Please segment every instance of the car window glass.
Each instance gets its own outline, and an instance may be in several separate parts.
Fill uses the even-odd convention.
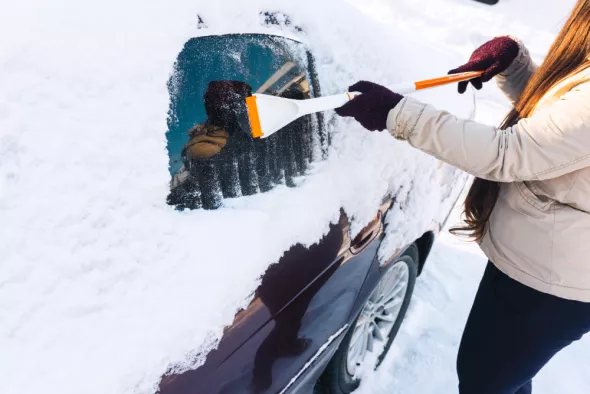
[[[261,93],[296,99],[314,98],[313,70],[309,55],[302,44],[285,38],[263,35],[227,35],[196,38],[188,41],[179,55],[169,84],[170,102],[167,137],[169,168],[172,179],[168,202],[180,208],[217,208],[223,199],[264,192],[279,184],[294,186],[294,178],[304,173],[313,157],[314,146],[320,143],[320,123],[317,116],[310,115],[297,120],[266,139],[254,140],[248,134],[247,119],[240,111],[245,97],[253,93]]]

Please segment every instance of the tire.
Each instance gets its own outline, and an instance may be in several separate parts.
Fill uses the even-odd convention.
[[[328,394],[350,394],[359,387],[361,379],[354,376],[349,369],[354,368],[351,364],[351,360],[355,359],[351,345],[354,337],[356,343],[364,338],[362,328],[370,320],[367,316],[377,303],[372,302],[376,294],[387,291],[386,284],[398,285],[386,279],[398,274],[392,270],[407,272],[407,283],[399,311],[392,326],[386,327],[390,330],[384,341],[380,341],[381,345],[385,342],[383,349],[377,360],[376,369],[380,365],[391,346],[400,328],[410,303],[414,288],[418,269],[418,248],[413,244],[405,253],[390,264],[373,290],[371,295],[354,321],[326,369],[320,385],[326,389]],[[379,317],[373,322],[380,322]],[[384,282],[382,289],[378,287]],[[376,331],[369,328],[369,331]],[[349,352],[352,353],[349,359]]]
[[[500,1],[498,0],[475,0],[475,1],[489,5],[494,5],[498,3]]]

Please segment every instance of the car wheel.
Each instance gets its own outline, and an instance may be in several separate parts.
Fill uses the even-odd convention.
[[[382,362],[398,332],[409,306],[417,275],[418,255],[418,249],[413,244],[405,253],[390,264],[368,299],[327,367],[322,386],[328,389],[330,394],[348,394],[357,389],[360,384],[360,379],[359,375],[366,362],[375,362],[376,356],[376,368]]]

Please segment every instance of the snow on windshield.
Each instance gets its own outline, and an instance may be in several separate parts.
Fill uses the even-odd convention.
[[[11,3],[0,18],[0,52],[0,295],[0,378],[3,394],[155,393],[160,377],[174,365],[177,371],[199,366],[240,307],[246,306],[261,274],[294,243],[309,245],[319,240],[339,214],[340,206],[353,218],[352,229],[355,233],[373,218],[384,194],[399,193],[396,221],[385,247],[391,251],[418,236],[421,224],[437,222],[441,195],[451,202],[453,193],[432,181],[437,175],[438,162],[383,133],[368,133],[352,122],[337,120],[336,133],[327,160],[317,163],[295,188],[279,187],[267,193],[228,200],[216,211],[178,211],[166,204],[170,178],[165,136],[169,96],[166,85],[179,52],[188,38],[208,34],[251,32],[278,33],[277,28],[262,27],[259,11],[281,9],[304,31],[284,29],[281,34],[301,38],[315,55],[324,94],[340,92],[357,79],[368,79],[387,84],[444,74],[461,60],[394,29],[381,30],[379,23],[336,0],[286,2],[277,4],[275,0],[233,1],[230,7],[203,1],[116,1],[84,2],[65,0],[58,3],[30,0]],[[474,109],[470,96],[458,97],[451,89],[422,96],[465,117]]]

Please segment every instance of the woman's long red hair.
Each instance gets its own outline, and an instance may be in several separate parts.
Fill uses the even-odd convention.
[[[514,126],[521,119],[531,116],[536,106],[544,95],[556,84],[570,75],[588,66],[588,57],[590,53],[590,0],[579,0],[571,14],[552,45],[545,60],[529,80],[521,96],[507,116],[499,128],[504,129]],[[464,204],[464,225],[451,229],[452,234],[467,236],[476,241],[481,241],[486,231],[486,225],[499,196],[500,186],[497,182],[476,178],[469,191]]]

